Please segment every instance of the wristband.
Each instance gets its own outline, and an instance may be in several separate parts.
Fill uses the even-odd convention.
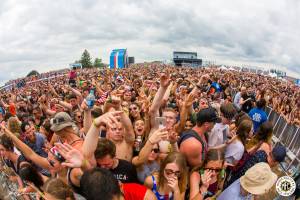
[[[82,163],[81,168],[86,168],[88,163],[89,162],[85,159],[83,159]]]
[[[150,137],[148,140],[151,145],[154,145],[156,143],[151,142]]]
[[[94,118],[92,122],[93,124],[96,128],[100,128],[101,125],[97,125],[95,122],[95,120]]]

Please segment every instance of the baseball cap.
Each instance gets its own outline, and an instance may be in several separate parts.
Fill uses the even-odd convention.
[[[221,118],[219,118],[218,114],[216,110],[217,109],[215,109],[211,107],[208,108],[207,108],[200,110],[197,114],[197,123],[201,123],[201,124],[205,122],[212,122],[219,123],[221,122]]]
[[[51,125],[51,130],[55,132],[59,131],[65,128],[73,125],[72,119],[71,119],[70,115],[65,112],[61,112],[57,113],[50,121]]]
[[[272,151],[272,156],[275,161],[279,162],[283,162],[286,156],[286,148],[284,146],[280,145],[276,146],[275,146]]]

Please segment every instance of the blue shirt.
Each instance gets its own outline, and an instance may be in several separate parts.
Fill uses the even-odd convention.
[[[211,87],[215,88],[215,92],[221,92],[221,90],[222,90],[220,86],[217,82],[213,82],[211,85]]]
[[[25,142],[34,152],[43,157],[47,158],[48,156],[48,154],[44,151],[45,139],[44,135],[43,135],[40,133],[35,133],[36,138],[35,143],[32,143],[28,140],[25,141]]]
[[[243,196],[240,194],[241,190],[240,192],[241,187],[240,183],[240,179],[238,179],[222,192],[217,198],[217,200],[248,200],[248,199],[250,200],[252,196],[253,195],[249,194],[247,196]]]
[[[261,109],[257,108],[254,108],[250,110],[249,115],[253,122],[254,128],[254,133],[256,133],[260,125],[266,121],[267,121],[267,115],[265,111]]]

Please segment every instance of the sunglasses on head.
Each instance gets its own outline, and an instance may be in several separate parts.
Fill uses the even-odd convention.
[[[63,118],[54,118],[52,119],[51,120],[52,125],[53,124],[57,124],[58,125],[62,123],[63,122],[65,122],[65,119]]]

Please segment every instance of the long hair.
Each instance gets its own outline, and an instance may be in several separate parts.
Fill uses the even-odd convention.
[[[271,122],[267,121],[268,122],[265,122],[261,125],[259,127],[257,132],[253,138],[247,144],[247,149],[251,148],[261,142],[270,143],[271,141],[273,130],[273,126]]]
[[[20,126],[19,122],[16,117],[10,117],[8,120],[8,129],[13,133],[19,138],[20,137],[21,129],[21,124]]]
[[[246,143],[246,141],[249,134],[251,130],[253,125],[252,121],[248,120],[243,120],[239,125],[237,129],[237,136],[243,144],[244,146]]]
[[[178,165],[180,172],[180,176],[178,180],[178,185],[181,193],[185,191],[187,187],[187,176],[188,176],[187,172],[188,172],[187,168],[187,164],[185,156],[181,153],[175,152],[171,152],[173,153],[169,153],[167,157],[162,161],[160,166],[158,186],[161,188],[163,188],[164,184],[167,182],[164,175],[164,171],[167,164],[171,163],[175,163]]]
[[[19,170],[19,174],[22,179],[23,180],[28,181],[34,184],[37,188],[41,190],[42,187],[44,183],[41,175],[31,164],[27,163],[25,164],[23,164],[21,168]]]

